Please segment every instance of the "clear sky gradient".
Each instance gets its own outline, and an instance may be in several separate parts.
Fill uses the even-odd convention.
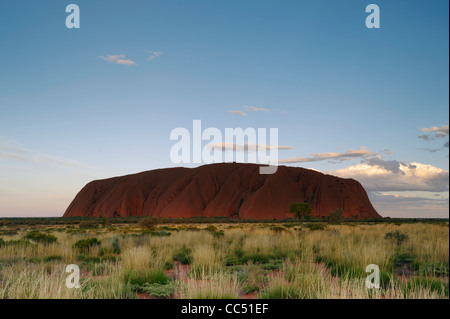
[[[3,0],[0,10],[0,216],[61,216],[77,192],[90,180],[173,166],[168,153],[175,142],[169,140],[170,132],[177,127],[192,129],[192,120],[200,119],[204,128],[216,127],[223,131],[228,127],[279,128],[279,145],[292,146],[290,150],[280,150],[279,156],[287,165],[300,166],[359,180],[367,190],[375,207],[382,216],[403,217],[449,217],[448,171],[449,65],[449,1],[374,0],[268,1],[261,0],[105,1],[23,1]],[[70,2],[79,5],[81,12],[81,29],[67,29],[65,8]],[[367,29],[365,7],[371,3],[377,4],[381,11],[381,29]]]

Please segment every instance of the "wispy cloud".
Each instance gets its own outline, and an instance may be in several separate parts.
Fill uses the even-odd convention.
[[[231,110],[228,112],[238,114],[242,116],[247,116],[249,115],[245,112],[265,112],[267,113],[271,111],[270,110],[266,108],[259,107],[253,106],[244,106],[245,111],[235,110]]]
[[[253,106],[244,106],[245,110],[248,112],[268,112],[266,113],[270,112],[270,110],[266,108],[259,107]]]
[[[427,148],[419,148],[417,149],[423,151],[427,152],[432,153],[438,152],[443,150],[437,148],[436,149],[428,148]],[[445,148],[445,145],[444,146]]]
[[[112,55],[100,56],[98,57],[110,63],[122,65],[126,65],[130,66],[132,65],[136,65],[136,64],[133,60],[125,58],[125,55],[122,54],[118,55]]]
[[[147,60],[151,60],[161,57],[163,54],[163,52],[149,51],[144,51],[150,55],[148,56]]]
[[[220,143],[210,143],[205,146],[208,148],[214,150],[228,151],[247,152],[262,151],[273,150],[278,149],[276,150],[281,150],[292,149],[292,147],[290,146],[283,146],[273,147],[269,145],[261,144],[249,144],[239,145],[235,143],[224,143],[218,142]]]
[[[423,134],[418,136],[418,138],[428,141],[432,140],[436,138],[444,138],[449,135],[449,126],[447,125],[443,125],[440,127],[434,126],[430,128],[422,128],[421,131],[425,133],[431,133],[431,135],[429,134]]]
[[[361,147],[357,150],[349,150],[345,152],[341,153],[332,152],[318,153],[311,153],[311,157],[299,157],[284,159],[277,161],[280,163],[296,163],[315,162],[327,160],[330,161],[338,161],[340,162],[360,158],[365,158],[376,155],[376,153],[373,153],[365,148]]]
[[[430,141],[434,139],[433,136],[428,135],[424,134],[420,135],[417,137],[420,139],[422,139],[426,141]]]
[[[232,113],[247,117],[247,114],[244,112],[236,110],[231,110],[228,112]]]
[[[38,164],[59,166],[68,167],[78,167],[76,168],[87,167],[84,163],[77,161],[61,157],[44,154],[29,149],[23,148],[14,144],[10,142],[4,142],[0,141],[0,157],[5,159],[29,163],[34,163]]]

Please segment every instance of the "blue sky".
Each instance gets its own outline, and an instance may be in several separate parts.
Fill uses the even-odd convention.
[[[174,143],[168,137],[175,127],[191,128],[193,119],[201,119],[203,127],[279,128],[279,144],[293,147],[278,154],[288,165],[300,166],[358,180],[364,185],[380,215],[398,217],[448,217],[449,34],[448,1],[260,1],[198,1],[17,1],[5,0],[0,14],[0,216],[60,216],[78,191],[91,180],[159,168],[177,166],[170,161],[169,152]],[[381,9],[381,29],[368,29],[365,25],[365,6],[375,2]],[[65,6],[75,2],[81,10],[81,29],[67,29]],[[229,111],[245,112],[246,117]]]

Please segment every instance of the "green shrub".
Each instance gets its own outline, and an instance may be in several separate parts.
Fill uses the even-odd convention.
[[[169,282],[165,284],[153,283],[154,284],[149,283],[145,283],[145,284],[141,286],[137,285],[133,285],[132,288],[134,291],[145,292],[152,296],[163,298],[167,298],[172,296],[175,294],[176,288],[176,283],[174,282]]]
[[[409,293],[416,291],[418,287],[429,289],[431,291],[442,295],[448,298],[449,294],[449,281],[440,281],[442,280],[426,277],[412,277],[405,282],[407,283],[402,284],[400,287],[404,292],[406,296],[404,297],[408,298]]]
[[[9,246],[36,246],[29,241],[25,239],[21,239],[19,240],[10,240],[6,242],[6,245]]]
[[[44,234],[37,231],[30,231],[25,237],[24,235],[24,239],[28,239],[37,243],[48,244],[53,243],[57,241],[57,239],[55,236],[47,234]]]
[[[17,230],[9,229],[11,230],[5,229],[7,230],[0,230],[0,235],[5,235],[12,236],[18,234],[18,231]]]
[[[394,266],[399,267],[399,266],[403,266],[405,264],[410,264],[414,262],[415,258],[414,256],[408,253],[400,253],[396,255],[394,259]]]
[[[225,265],[228,266],[233,266],[238,265],[243,263],[238,258],[231,256],[232,257],[227,257],[225,261]]]
[[[333,224],[340,224],[345,221],[345,218],[343,209],[339,208],[337,208],[337,209],[330,213],[327,218],[328,223]]]
[[[278,226],[275,226],[271,227],[271,230],[277,233],[279,233],[286,230],[284,227]]]
[[[220,238],[224,236],[224,231],[222,230],[218,231],[217,231],[213,233],[213,236],[216,238]]]
[[[99,263],[101,262],[101,258],[97,256],[89,256],[82,254],[81,254],[77,256],[77,261],[78,261],[86,265],[87,264]]]
[[[146,233],[150,235],[150,236],[161,237],[171,236],[171,233],[164,230],[159,230],[161,231],[150,231]]]
[[[82,221],[81,223],[80,221],[79,228],[97,228],[99,226],[98,222],[94,221]]]
[[[110,262],[115,263],[117,260],[116,256],[112,255],[104,255],[106,256],[102,256],[101,259],[102,262]]]
[[[243,250],[238,248],[239,249],[236,249],[234,253],[235,253],[235,254],[238,258],[242,258],[244,256],[244,252]]]
[[[386,233],[384,238],[388,240],[392,240],[393,241],[398,245],[399,245],[409,237],[407,235],[402,233],[397,230],[395,231]]]
[[[291,204],[289,208],[289,212],[295,216],[293,217],[299,218],[297,219],[301,220],[304,218],[308,219],[310,218],[312,213],[312,209],[310,203],[295,203]]]
[[[173,259],[178,261],[182,264],[191,264],[192,262],[192,250],[184,246],[173,256]]]
[[[6,245],[6,243],[1,237],[0,240],[0,248]]]
[[[292,286],[278,285],[274,285],[276,286],[269,287],[264,289],[261,293],[259,297],[261,299],[300,299],[305,298],[307,297],[302,294],[304,292],[295,288],[297,287]]]
[[[261,289],[259,287],[255,286],[244,286],[242,289],[242,293],[244,294],[248,294],[253,292],[257,292]]]
[[[417,270],[417,274],[423,276],[431,276],[444,277],[448,277],[449,275],[449,264],[447,263],[431,263],[433,262],[425,263],[420,263],[420,264],[416,261],[413,262],[413,267]]]
[[[254,263],[258,263],[265,264],[278,259],[282,259],[286,256],[283,256],[279,251],[275,251],[272,253],[258,253],[246,254],[240,259],[245,263],[251,261]]]
[[[129,283],[133,286],[138,286],[142,287],[146,284],[167,284],[170,280],[168,276],[161,270],[157,270],[146,272],[141,272],[133,270],[125,270],[124,273],[124,279],[125,283]]]
[[[141,228],[151,229],[156,228],[154,227],[158,224],[158,220],[156,218],[152,217],[148,217],[143,219],[142,219],[139,224]]]
[[[323,230],[325,229],[325,225],[321,223],[316,223],[318,224],[314,224],[309,227],[310,230],[313,231],[319,230]]]
[[[86,233],[86,230],[84,229],[74,229],[70,228],[72,229],[67,229],[65,232],[68,234],[82,234]]]
[[[62,256],[58,255],[50,255],[52,256],[47,256],[44,258],[44,262],[47,262],[58,261],[62,260]]]
[[[116,254],[120,254],[121,252],[119,241],[118,237],[114,237],[112,240],[113,253]]]
[[[219,229],[217,227],[213,225],[209,225],[209,226],[205,228],[205,230],[213,232],[215,232]]]
[[[163,266],[163,269],[166,270],[174,269],[175,265],[173,261],[166,261]]]
[[[92,238],[88,238],[79,240],[73,245],[73,248],[76,248],[80,250],[85,250],[89,251],[90,248],[94,246],[100,245],[102,243],[97,238],[93,237]]]

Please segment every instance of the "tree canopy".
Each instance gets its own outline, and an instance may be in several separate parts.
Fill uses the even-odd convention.
[[[308,218],[311,216],[312,210],[310,203],[292,203],[289,210],[291,214],[300,219],[300,220],[304,218]]]

